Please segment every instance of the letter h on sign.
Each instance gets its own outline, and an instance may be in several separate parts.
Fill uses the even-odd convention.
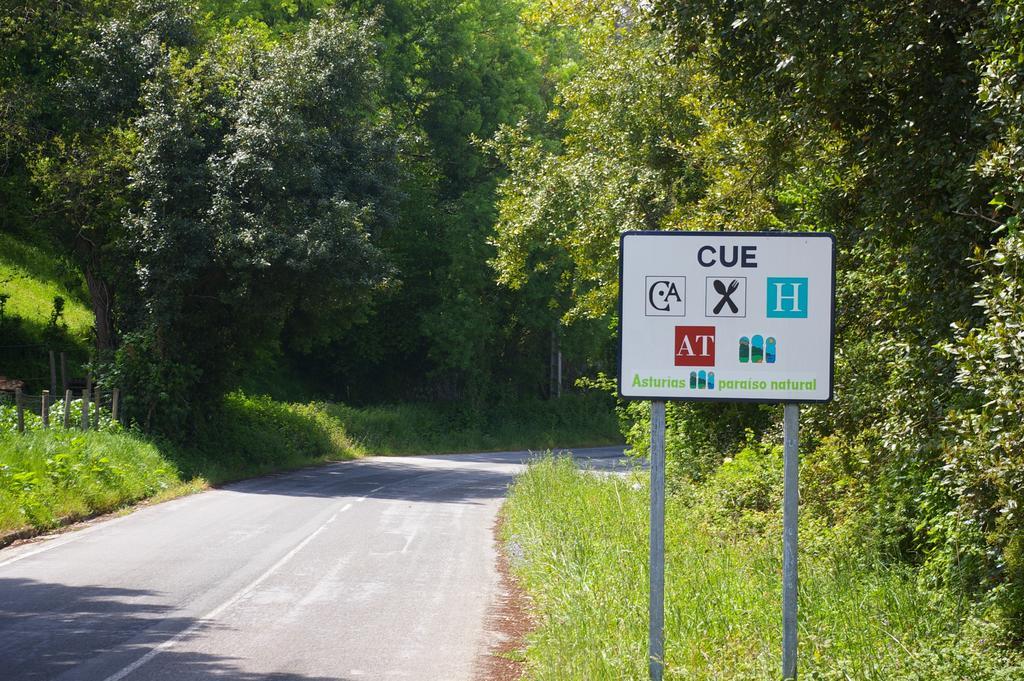
[[[790,277],[768,277],[767,282],[767,318],[808,318],[808,278]]]

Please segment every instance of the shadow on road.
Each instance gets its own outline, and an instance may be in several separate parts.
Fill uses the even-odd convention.
[[[349,496],[431,503],[475,504],[488,502],[505,496],[509,484],[529,461],[548,456],[547,452],[516,452],[446,455],[424,455],[412,457],[378,457],[323,466],[228,485],[223,488],[237,493],[339,498]],[[588,450],[590,455],[575,455],[580,469],[608,472],[626,472],[635,465],[622,455],[622,446]],[[555,450],[554,455],[569,455],[567,451]]]
[[[153,602],[161,594],[145,590],[54,584],[28,579],[0,579],[0,679],[26,681],[61,678],[89,680],[103,679],[136,661],[156,647],[186,630],[192,635],[219,625],[201,622],[197,618],[175,616],[169,607]],[[235,681],[340,681],[344,679],[286,673],[251,673],[240,668],[238,658],[177,651],[172,646],[128,678],[186,681],[190,679],[229,679]]]

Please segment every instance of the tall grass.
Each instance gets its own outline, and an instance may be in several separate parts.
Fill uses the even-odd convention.
[[[539,624],[526,649],[530,679],[598,681],[647,678],[647,477],[638,473],[627,479],[598,477],[578,472],[570,461],[548,459],[532,466],[514,485],[506,509],[505,538],[515,558],[514,566],[534,600]],[[1024,678],[1024,666],[986,638],[987,625],[958,613],[918,584],[909,572],[857,561],[855,552],[845,552],[830,545],[825,527],[801,526],[800,603],[800,665],[802,678],[935,681]],[[667,507],[666,679],[770,679],[779,677],[781,638],[781,523],[772,515],[753,523],[725,523],[707,496],[676,495]]]
[[[239,391],[228,395],[212,417],[198,427],[195,434],[169,448],[169,455],[187,477],[200,477],[213,484],[324,462],[357,458],[365,453],[348,436],[342,423],[330,415],[327,404],[319,403],[293,403],[279,402],[265,396],[249,396]]]
[[[81,432],[54,429],[47,431],[31,431],[24,434],[0,433],[0,534],[29,528],[44,529],[54,527],[68,520],[113,510],[128,503],[149,497],[182,484],[176,469],[156,445],[132,434],[97,431]]]

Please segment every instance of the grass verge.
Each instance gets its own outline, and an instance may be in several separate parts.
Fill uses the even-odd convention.
[[[550,401],[522,400],[476,409],[456,404],[401,404],[356,408],[341,404],[327,405],[327,411],[341,422],[348,436],[366,453],[372,455],[390,455],[538,449],[575,446],[595,446],[619,443],[622,439],[615,414],[605,395],[572,394]]]
[[[534,600],[538,625],[525,649],[529,679],[607,681],[646,678],[648,489],[646,476],[638,473],[627,479],[600,477],[578,472],[568,459],[548,459],[531,466],[515,483],[504,511],[504,537],[514,558],[515,571]],[[859,562],[855,553],[832,546],[826,528],[801,525],[800,646],[801,678],[930,681],[961,679],[1003,681],[1024,678],[1024,661],[996,645],[992,628],[923,587],[909,571]],[[728,523],[712,496],[679,494],[670,499],[667,510],[666,679],[773,679],[778,675],[781,640],[781,523],[777,516],[763,516],[755,523]]]
[[[328,461],[354,458],[361,453],[346,437],[342,426],[318,404],[291,404],[235,393],[228,396],[217,414],[184,444],[173,444],[128,431],[108,422],[109,432],[54,429],[42,431],[36,417],[27,424],[38,428],[22,434],[12,432],[13,418],[0,418],[0,540],[48,530],[67,523],[119,509],[145,499],[162,500],[204,489],[212,485]]]
[[[291,403],[279,402],[265,396],[249,396],[236,391],[227,396],[219,412],[205,424],[198,428],[196,435],[183,444],[169,449],[169,454],[185,478],[200,477],[212,484],[216,484],[324,462],[352,459],[365,454],[349,437],[342,423],[330,414],[328,405],[321,403]]]

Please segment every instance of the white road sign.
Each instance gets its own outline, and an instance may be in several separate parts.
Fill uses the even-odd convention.
[[[625,232],[620,242],[620,395],[632,399],[705,400],[776,402],[825,402],[832,398],[834,303],[834,236],[821,233],[665,232]]]

